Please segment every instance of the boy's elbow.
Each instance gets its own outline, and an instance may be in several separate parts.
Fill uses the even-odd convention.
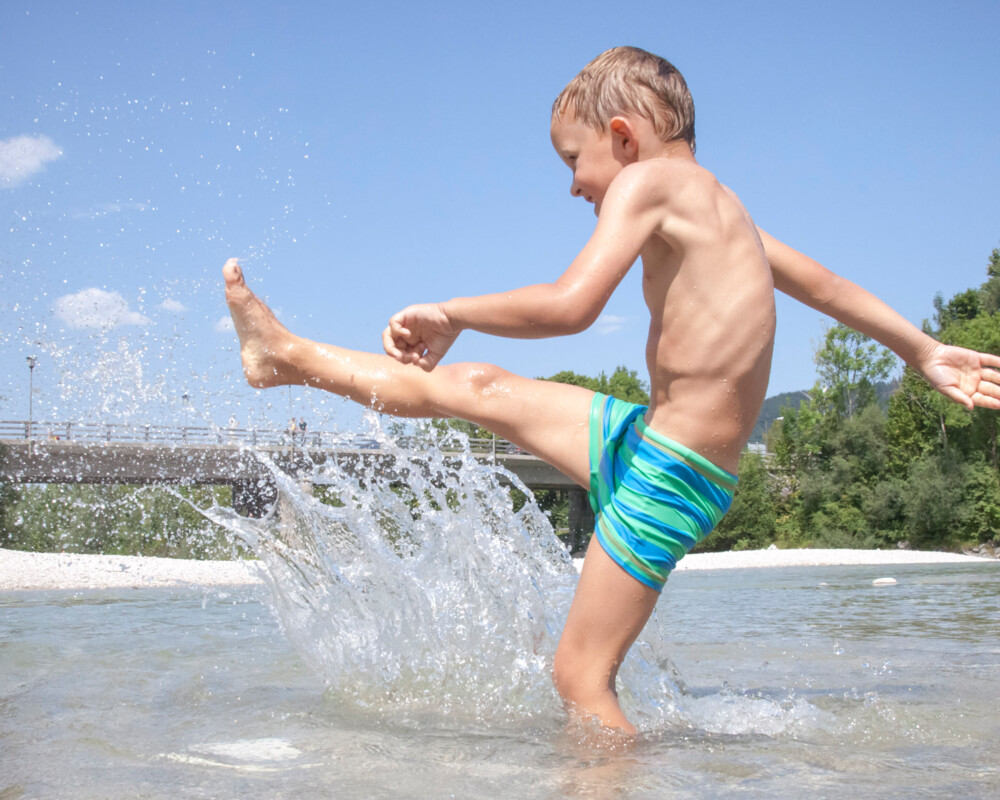
[[[574,290],[564,290],[551,306],[551,314],[550,319],[558,335],[572,335],[585,331],[597,320],[603,307],[603,303],[594,302],[593,298],[589,298]]]
[[[824,273],[812,288],[812,293],[815,305],[830,306],[836,303],[843,293],[843,288],[844,280],[838,275],[828,270],[824,269]]]

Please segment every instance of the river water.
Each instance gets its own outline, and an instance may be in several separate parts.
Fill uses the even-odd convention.
[[[230,590],[159,590],[9,593],[0,599],[0,798],[330,797],[359,798],[731,797],[996,797],[1000,791],[1000,629],[1000,568],[992,565],[894,567],[895,587],[872,587],[885,567],[791,568],[677,573],[662,599],[658,623],[683,687],[658,699],[669,712],[627,751],[595,750],[578,742],[551,701],[521,714],[450,706],[444,696],[422,706],[405,692],[362,695],[358,675],[343,688],[329,684],[289,645],[262,586]],[[494,674],[496,684],[509,685],[507,671]]]
[[[310,477],[343,500],[338,508],[318,502],[309,488],[279,473],[278,515],[247,521],[220,507],[205,512],[257,553],[266,585],[249,587],[7,593],[0,596],[0,798],[332,798],[770,797],[997,797],[1000,793],[1000,563],[681,571],[672,576],[653,618],[621,671],[621,701],[642,734],[629,748],[594,741],[568,722],[547,675],[576,577],[572,563],[532,502],[515,513],[494,472],[473,462],[410,453],[390,488],[373,476],[341,475],[334,467]]]

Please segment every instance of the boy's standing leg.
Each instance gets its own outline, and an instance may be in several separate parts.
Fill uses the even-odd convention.
[[[626,718],[619,705],[616,687],[617,672],[629,649],[648,620],[661,593],[636,580],[607,555],[594,535],[590,541],[579,581],[555,656],[553,675],[558,692],[569,705],[571,712],[584,717],[596,716],[603,725],[631,734],[637,730]]]
[[[250,384],[260,388],[287,384],[312,386],[341,395],[391,415],[407,417],[458,417],[481,425],[550,463],[580,485],[590,488],[589,437],[590,407],[595,393],[580,387],[524,378],[487,364],[457,364],[441,366],[429,372],[386,356],[347,350],[302,339],[291,334],[247,287],[235,259],[225,265],[226,297],[240,341],[245,374]],[[598,717],[604,726],[635,732],[618,705],[614,682],[620,663],[652,612],[659,593],[630,577],[592,540],[553,666],[556,686],[574,714]]]

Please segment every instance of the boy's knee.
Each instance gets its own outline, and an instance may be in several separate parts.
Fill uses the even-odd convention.
[[[470,389],[473,393],[484,394],[497,385],[507,373],[501,368],[495,365],[483,363],[462,363],[453,365],[458,375],[458,379]]]
[[[562,649],[558,649],[554,658],[551,675],[553,683],[559,694],[566,702],[574,702],[577,673],[573,666],[572,662],[564,653]]]
[[[438,368],[447,375],[447,383],[452,392],[458,391],[461,395],[471,397],[481,402],[488,399],[502,381],[504,375],[508,374],[501,368],[491,364],[471,363],[457,363]]]
[[[557,649],[553,662],[552,679],[556,689],[565,702],[587,708],[595,698],[601,696],[613,687],[615,669],[613,665],[605,663],[600,659],[561,644]]]

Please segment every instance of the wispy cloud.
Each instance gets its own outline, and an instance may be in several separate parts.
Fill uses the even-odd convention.
[[[158,306],[163,310],[174,313],[183,313],[187,308],[180,302],[174,299],[166,299]]]
[[[598,333],[603,334],[608,334],[616,331],[622,328],[627,321],[627,317],[606,314],[602,314],[596,322],[595,326]]]
[[[41,136],[19,136],[0,141],[0,188],[14,188],[42,169],[46,163],[60,157],[63,153],[49,137]]]
[[[214,328],[215,332],[224,333],[234,331],[235,327],[233,322],[230,316],[226,316],[221,318],[215,323]]]
[[[72,328],[95,329],[104,329],[129,325],[147,325],[151,321],[140,313],[130,310],[127,302],[117,291],[107,291],[96,288],[88,288],[76,293],[58,298],[54,304],[55,316]]]

